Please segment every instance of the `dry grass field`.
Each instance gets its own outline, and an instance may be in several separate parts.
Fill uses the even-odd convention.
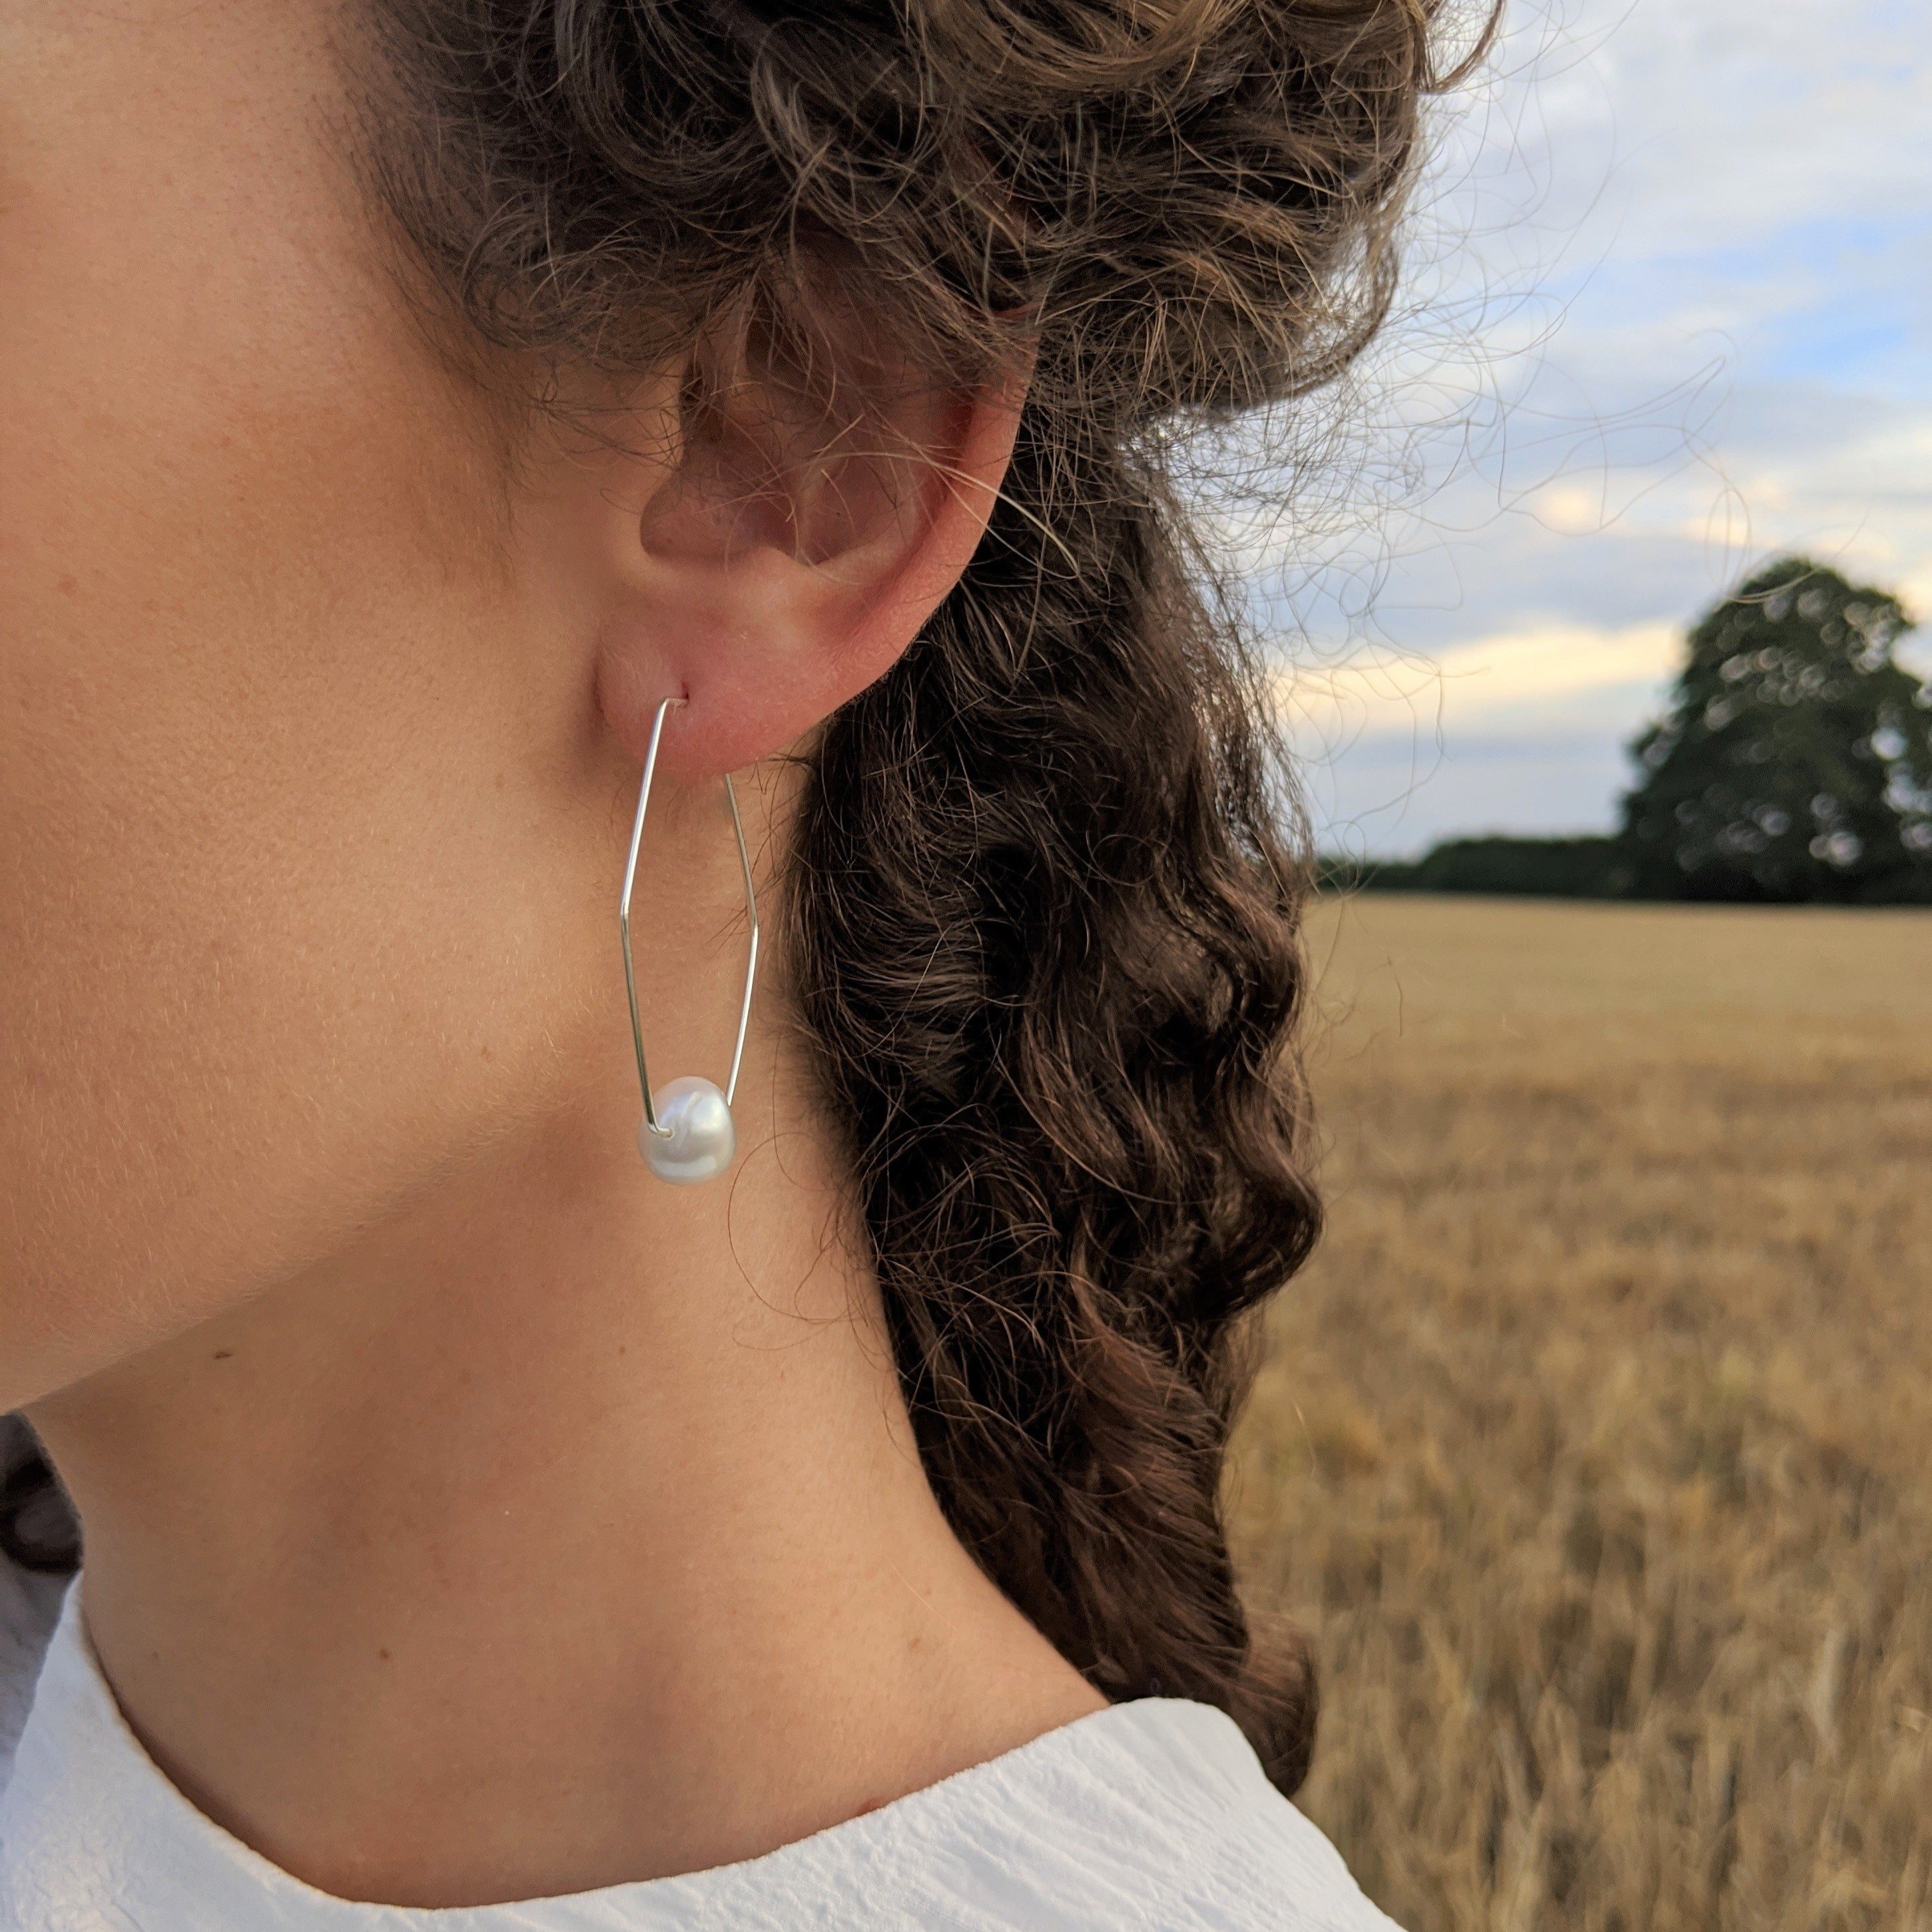
[[[1368,896],[1318,907],[1312,925],[1325,1017],[1315,1070],[1324,1111],[1332,1232],[1279,1311],[1238,1463],[1234,1515],[1257,1602],[1285,1606],[1314,1634],[1325,1678],[1323,1734],[1302,1804],[1340,1844],[1370,1894],[1412,1932],[1572,1927],[1599,1932],[1932,1932],[1932,914],[1620,907]]]

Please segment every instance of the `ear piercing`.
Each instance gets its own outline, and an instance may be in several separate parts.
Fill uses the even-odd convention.
[[[656,711],[646,752],[619,908],[626,982],[644,1112],[638,1136],[640,1153],[654,1174],[673,1184],[693,1184],[715,1178],[729,1168],[736,1153],[736,1134],[731,1111],[745,1045],[759,952],[759,922],[752,868],[731,778],[723,778],[745,886],[750,937],[742,994],[728,1078],[723,1089],[702,1076],[688,1075],[671,1078],[654,1094],[650,1084],[638,1011],[630,928],[632,890],[655,766],[667,713],[686,700],[674,697],[663,701]]]

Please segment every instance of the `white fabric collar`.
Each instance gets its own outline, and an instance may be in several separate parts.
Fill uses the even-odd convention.
[[[435,1910],[350,1903],[318,1892],[270,1864],[196,1811],[150,1760],[122,1719],[86,1636],[76,1589],[70,1593],[44,1661],[10,1779],[0,1793],[0,1928],[14,1932],[857,1932],[857,1928],[945,1928],[946,1932],[1112,1932],[1132,1927],[1243,1932],[1394,1932],[1360,1894],[1328,1841],[1269,1786],[1246,1740],[1222,1713],[1184,1700],[1150,1700],[1113,1707],[870,1814],[751,1862],[704,1872],[542,1900]]]

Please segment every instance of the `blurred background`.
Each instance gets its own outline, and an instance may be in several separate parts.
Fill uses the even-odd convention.
[[[1886,0],[1517,0],[1484,80],[1440,114],[1396,316],[1336,408],[1284,420],[1227,532],[1278,673],[1327,885],[1310,919],[1329,1238],[1275,1312],[1232,1502],[1256,1600],[1312,1634],[1325,1678],[1322,1739],[1303,1804],[1336,1840],[1372,1895],[1411,1932],[1482,1928],[1932,1929],[1932,702],[1922,614],[1932,606],[1932,10]]]
[[[1407,278],[1391,327],[1357,375],[1344,448],[1319,452],[1334,496],[1258,529],[1253,580],[1302,667],[1294,708],[1324,847],[1405,856],[1454,832],[1607,830],[1626,775],[1622,745],[1660,705],[1690,621],[1759,562],[1800,553],[1927,608],[1932,592],[1932,19],[1906,0],[1513,0],[1504,40],[1482,83],[1447,106],[1407,244]]]

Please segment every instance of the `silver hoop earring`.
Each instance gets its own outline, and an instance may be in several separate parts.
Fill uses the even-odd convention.
[[[746,889],[749,940],[743,991],[728,1081],[724,1088],[698,1076],[673,1078],[653,1095],[648,1075],[639,1016],[631,939],[630,908],[641,838],[662,730],[668,710],[685,700],[675,698],[664,700],[657,710],[647,748],[619,909],[626,982],[644,1115],[638,1131],[639,1149],[653,1174],[674,1184],[694,1184],[715,1178],[728,1169],[735,1155],[736,1134],[731,1111],[746,1037],[759,952],[759,922],[752,868],[731,778],[723,779]]]

